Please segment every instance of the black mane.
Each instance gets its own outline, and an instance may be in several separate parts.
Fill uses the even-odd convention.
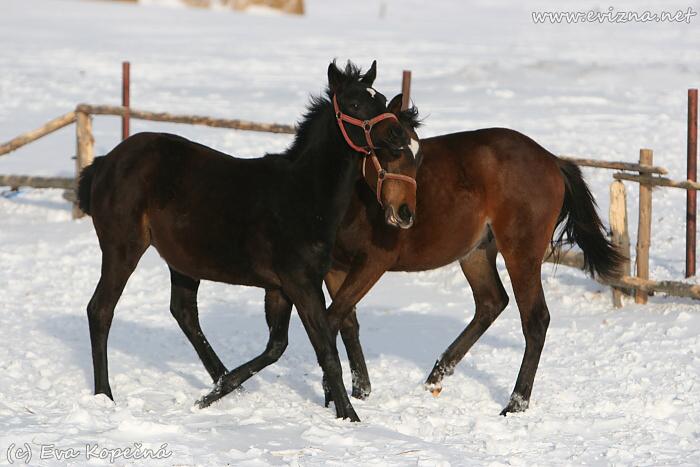
[[[266,157],[282,157],[292,161],[298,158],[306,147],[309,141],[319,141],[314,136],[315,132],[319,131],[318,122],[323,121],[322,114],[326,111],[329,115],[329,121],[335,122],[331,100],[333,96],[327,85],[322,95],[311,95],[305,112],[296,124],[296,133],[293,141],[286,151],[279,153],[266,154]],[[348,62],[343,71],[343,84],[347,85],[360,80],[362,76],[362,72],[360,68],[352,63]],[[329,128],[323,128],[324,132]]]
[[[419,118],[419,112],[416,106],[412,106],[404,110],[401,111],[398,116],[399,120],[402,124],[408,125],[412,128],[415,129],[421,126],[423,122],[423,120]]]
[[[310,100],[306,111],[301,118],[296,124],[296,133],[292,143],[285,152],[280,155],[289,159],[293,160],[299,157],[310,141],[319,141],[315,135],[319,127],[318,123],[324,120],[323,117],[324,112],[328,114],[328,121],[334,122],[332,105],[330,99],[322,96],[310,96]],[[330,94],[329,88],[324,93]]]

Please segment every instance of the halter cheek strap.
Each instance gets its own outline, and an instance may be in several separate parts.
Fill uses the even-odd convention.
[[[387,112],[379,115],[369,120],[361,120],[340,112],[335,94],[332,99],[337,121],[342,134],[347,143],[352,149],[365,155],[362,164],[362,173],[368,184],[365,167],[367,158],[371,159],[377,174],[376,194],[379,204],[382,205],[381,197],[383,182],[387,179],[393,179],[406,182],[412,184],[415,190],[418,187],[415,179],[409,176],[387,172],[381,165],[374,150],[376,149],[371,137],[371,131],[374,125],[386,119],[391,119],[398,122],[398,118],[392,113]],[[349,136],[345,128],[345,123],[362,128],[364,132],[366,146],[359,146],[354,143]]]
[[[403,181],[413,185],[414,186],[414,190],[417,189],[417,183],[415,179],[406,175],[388,172],[384,169],[382,167],[373,150],[367,157],[363,158],[362,167],[362,172],[363,176],[367,181],[366,170],[366,164],[367,158],[371,159],[377,174],[376,194],[378,203],[382,205],[381,197],[383,182],[388,179],[393,179]]]

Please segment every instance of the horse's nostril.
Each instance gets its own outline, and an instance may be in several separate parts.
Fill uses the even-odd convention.
[[[410,223],[413,219],[413,214],[407,204],[402,204],[399,209],[398,214],[401,220],[406,223]]]

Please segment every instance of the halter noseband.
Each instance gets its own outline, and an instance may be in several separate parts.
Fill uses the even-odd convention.
[[[374,125],[386,119],[392,119],[398,122],[398,118],[392,113],[387,112],[379,115],[369,120],[361,120],[350,116],[340,111],[335,94],[332,99],[337,122],[344,137],[347,143],[352,149],[365,155],[362,164],[362,171],[363,177],[367,181],[365,170],[367,157],[371,159],[377,174],[377,179],[376,194],[379,204],[383,205],[381,198],[381,191],[384,180],[393,179],[406,182],[412,184],[415,190],[418,187],[415,179],[409,176],[387,172],[381,165],[376,155],[375,151],[376,147],[371,138],[371,131]],[[352,141],[346,131],[344,123],[347,123],[362,128],[364,132],[366,142],[366,146],[358,146]]]

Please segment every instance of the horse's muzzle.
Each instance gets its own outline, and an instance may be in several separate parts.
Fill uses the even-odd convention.
[[[399,208],[398,212],[391,206],[387,206],[385,209],[385,219],[387,224],[404,229],[410,228],[414,222],[414,216],[407,204],[402,204]]]

